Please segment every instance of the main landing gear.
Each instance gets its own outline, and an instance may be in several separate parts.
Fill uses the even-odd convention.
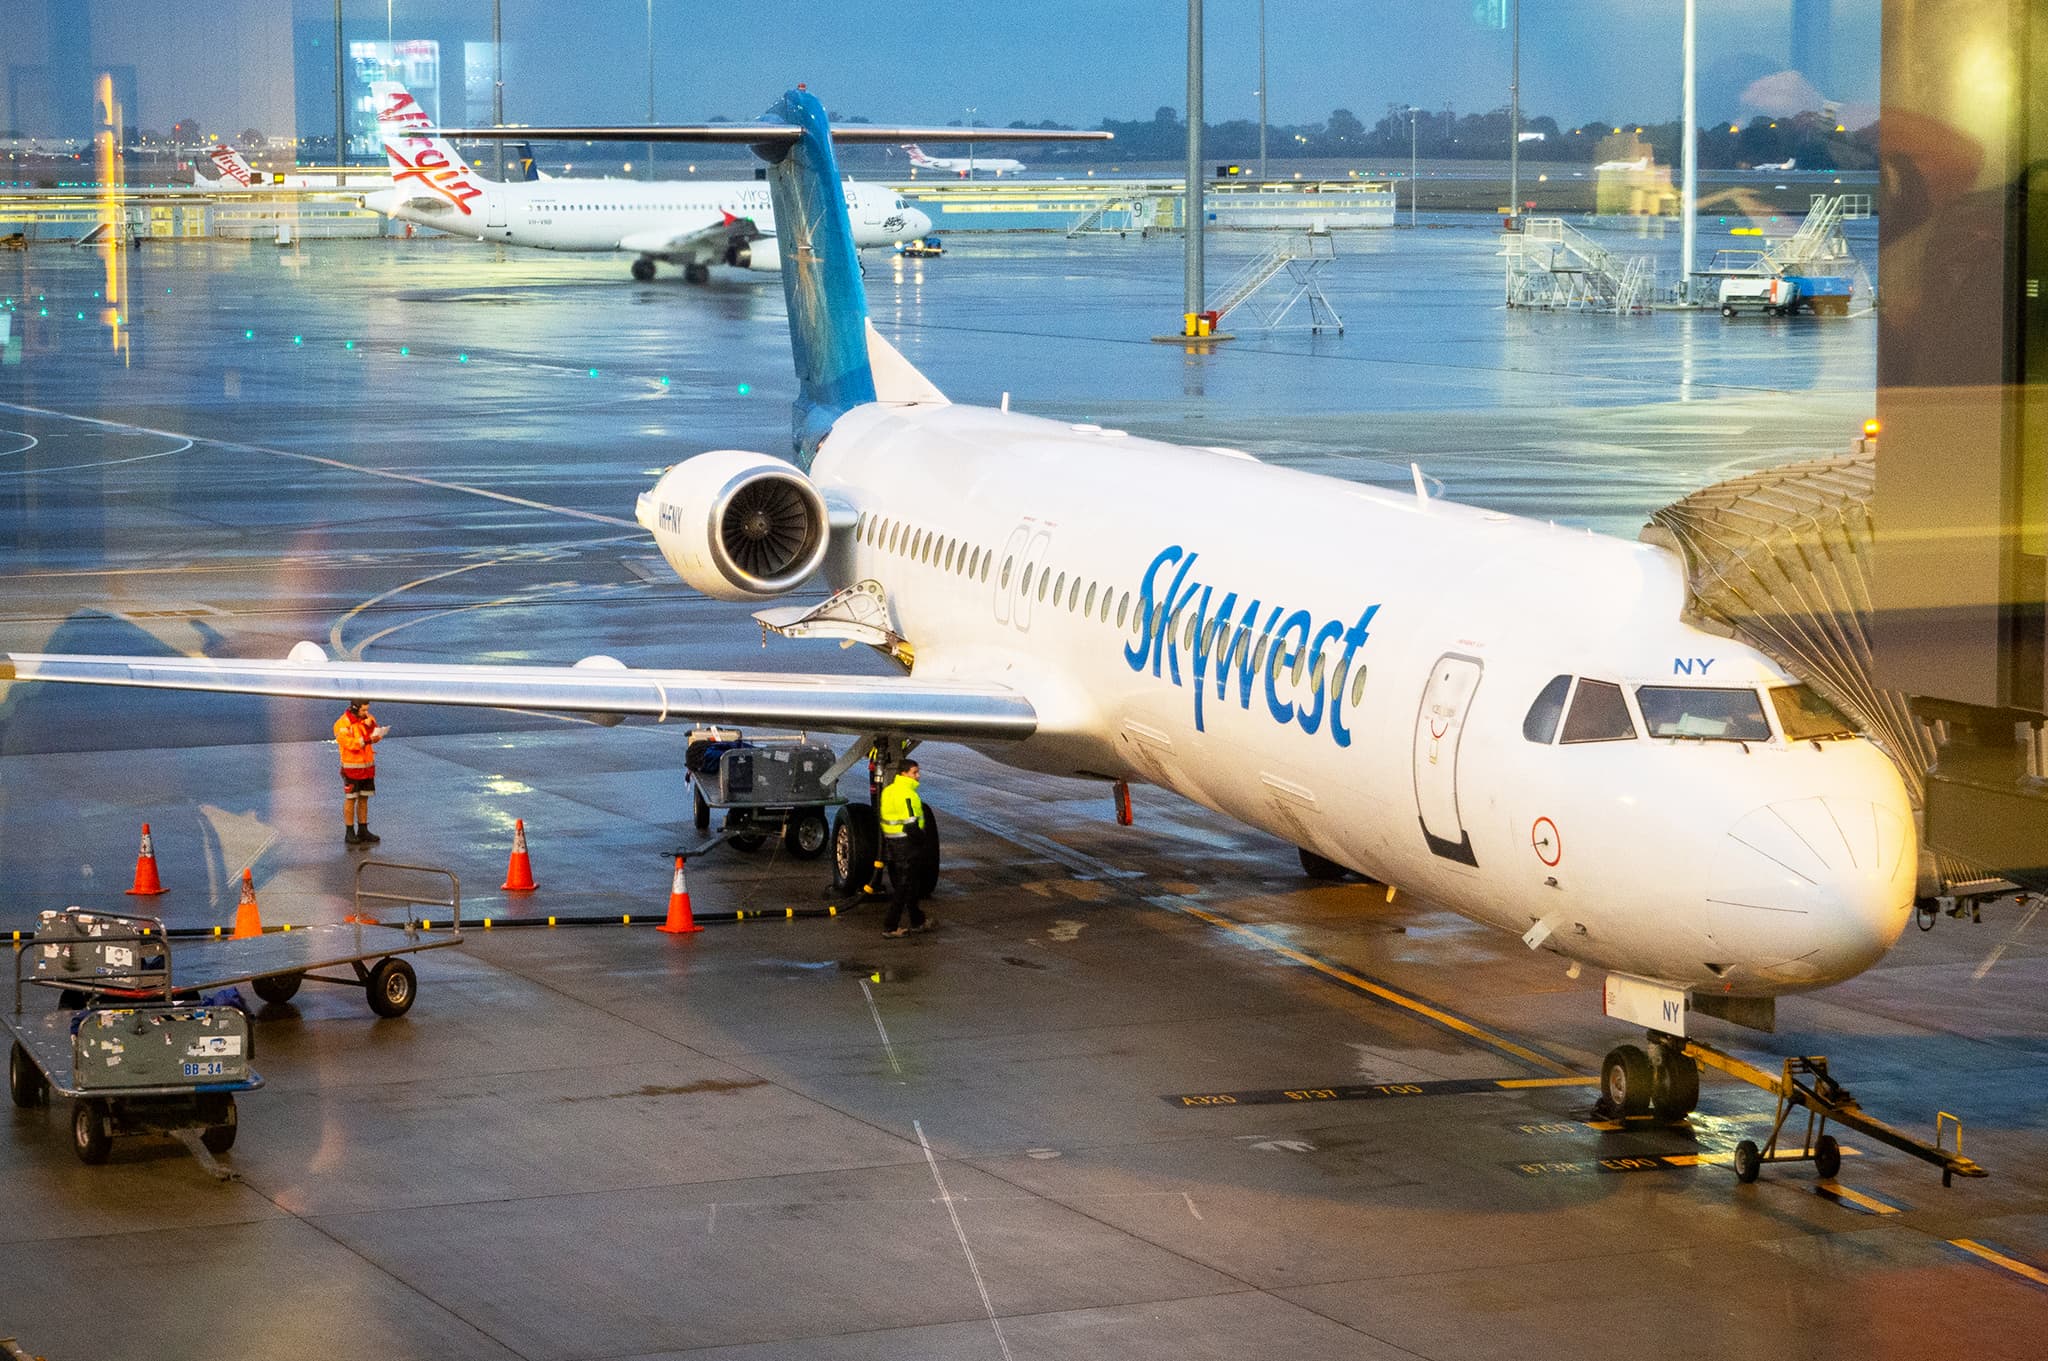
[[[653,259],[644,257],[634,259],[630,267],[631,276],[635,281],[646,282],[653,280],[656,276],[656,265]]]
[[[685,265],[684,274],[684,279],[686,283],[694,285],[702,285],[708,283],[710,279],[710,269],[708,265],[697,263]]]
[[[1685,1041],[1651,1031],[1649,1050],[1633,1045],[1618,1046],[1607,1055],[1602,1066],[1600,1103],[1608,1116],[1631,1120],[1653,1117],[1661,1123],[1676,1123],[1688,1117],[1699,1104],[1699,1071],[1697,1063],[1686,1051]]]

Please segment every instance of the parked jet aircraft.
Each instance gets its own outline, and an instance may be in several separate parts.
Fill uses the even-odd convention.
[[[195,160],[193,171],[195,185],[216,192],[235,192],[244,190],[280,188],[299,189],[332,187],[332,181],[321,181],[302,176],[285,176],[274,179],[254,170],[238,150],[222,142],[211,149],[208,157],[219,173],[210,177],[201,172]]]
[[[868,323],[851,223],[822,104],[799,86],[759,125],[669,130],[674,139],[742,141],[764,148],[778,220],[810,223],[808,247],[783,273],[796,374],[795,463],[760,452],[716,450],[676,463],[638,500],[637,517],[683,581],[720,600],[771,601],[821,574],[839,593],[824,603],[767,607],[757,617],[783,632],[868,641],[903,662],[907,675],[890,678],[634,669],[597,657],[570,667],[331,661],[311,642],[285,660],[11,655],[0,678],[519,708],[777,725],[858,734],[853,753],[915,739],[956,739],[1020,769],[1160,785],[1296,844],[1312,875],[1348,868],[1415,890],[1539,949],[1606,970],[1608,1007],[1664,1035],[1651,1051],[1620,1045],[1602,1070],[1606,1094],[1623,1111],[1683,1115],[1697,1099],[1698,1067],[1675,1042],[1692,1008],[1755,1024],[1775,997],[1849,979],[1884,956],[1911,915],[1917,854],[1912,810],[1894,765],[1794,677],[1751,647],[1685,623],[1686,573],[1672,551],[1429,499],[1367,487],[1258,461],[1233,449],[1177,447],[1094,426],[952,404]],[[834,823],[834,864],[857,878],[872,858],[872,816],[856,804]],[[646,129],[596,132],[644,142]]]
[[[1647,155],[1633,160],[1614,160],[1597,164],[1594,169],[1600,172],[1619,172],[1642,171],[1649,169],[1651,165],[1651,157]]]
[[[644,281],[655,277],[657,261],[683,266],[686,281],[705,283],[714,264],[770,273],[779,268],[780,254],[770,193],[765,183],[557,179],[502,184],[477,175],[445,137],[433,131],[424,111],[400,85],[381,82],[372,86],[394,181],[392,190],[367,194],[364,205],[387,216],[474,238],[559,251],[633,254],[632,277]],[[842,187],[857,246],[884,246],[921,237],[931,230],[931,220],[885,186],[847,183]]]
[[[1781,162],[1758,163],[1751,168],[1758,171],[1791,171],[1796,169],[1796,158],[1790,158]]]
[[[924,153],[917,144],[905,144],[901,148],[907,155],[912,165],[919,169],[958,174],[962,178],[969,178],[978,173],[986,173],[996,177],[1009,173],[1015,173],[1024,169],[1023,163],[1014,159],[977,157],[947,158],[934,158]]]

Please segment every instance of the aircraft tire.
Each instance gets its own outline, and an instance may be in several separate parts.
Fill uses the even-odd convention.
[[[631,276],[635,281],[646,282],[653,280],[656,275],[656,267],[654,261],[644,257],[634,259],[630,267]]]
[[[708,266],[701,264],[690,264],[685,267],[684,276],[686,283],[697,285],[708,283],[710,278],[710,271]]]
[[[1640,1047],[1625,1044],[1611,1051],[1603,1062],[1601,1085],[1603,1095],[1616,1114],[1624,1118],[1641,1116],[1649,1113],[1652,1098],[1653,1074],[1649,1057]]]
[[[1340,882],[1350,877],[1350,871],[1341,865],[1304,848],[1297,848],[1302,871],[1309,879],[1321,882]]]
[[[913,870],[919,898],[928,898],[936,892],[939,883],[942,857],[939,821],[934,809],[927,802],[924,806],[925,816],[921,830]]]
[[[839,809],[833,818],[831,838],[832,887],[835,892],[848,896],[857,895],[866,887],[874,886],[879,877],[874,865],[878,855],[878,826],[875,811],[865,804],[847,804]]]
[[[1659,1119],[1671,1123],[1682,1121],[1696,1109],[1699,1095],[1699,1073],[1697,1063],[1688,1056],[1667,1050],[1661,1063],[1656,1064],[1653,1076],[1653,1106]]]

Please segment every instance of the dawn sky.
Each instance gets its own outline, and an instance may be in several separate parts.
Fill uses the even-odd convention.
[[[806,80],[835,110],[895,121],[951,121],[972,104],[984,123],[1048,117],[1080,125],[1149,116],[1158,105],[1183,106],[1185,0],[1018,0],[1006,4],[906,5],[899,0],[839,0],[718,6],[655,0],[657,115],[671,122],[757,114],[787,84]],[[142,125],[160,127],[187,113],[223,127],[290,131],[300,79],[309,84],[330,46],[311,53],[309,37],[332,24],[328,0],[0,0],[1,70],[45,61],[50,27],[90,22],[94,61],[136,67]],[[1474,23],[1474,0],[1267,0],[1272,121],[1320,122],[1335,107],[1349,107],[1370,125],[1394,102],[1477,111],[1507,103],[1508,37]],[[1680,0],[1523,0],[1523,109],[1571,124],[1597,119],[1675,117],[1679,98]],[[646,115],[646,0],[503,0],[508,118],[517,121],[640,121]],[[1791,0],[1716,0],[1700,6],[1702,119],[1749,115],[1739,96],[1752,81],[1790,67]],[[1208,0],[1208,119],[1256,118],[1258,0]],[[1832,0],[1831,97],[1869,117],[1877,101],[1878,0]],[[391,0],[396,36],[431,34],[449,46],[489,39],[490,0]],[[386,0],[345,0],[348,37],[383,38]]]

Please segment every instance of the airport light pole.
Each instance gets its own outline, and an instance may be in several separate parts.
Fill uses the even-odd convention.
[[[335,164],[340,165],[346,164],[345,141],[346,116],[344,102],[344,86],[343,19],[342,0],[334,0],[334,94],[335,116]]]
[[[974,143],[971,135],[974,124],[974,117],[978,110],[978,106],[966,106],[964,110],[968,132],[966,178],[971,181],[974,173]]]
[[[1187,156],[1184,198],[1185,234],[1184,279],[1184,314],[1198,314],[1204,310],[1204,215],[1201,167],[1203,123],[1203,0],[1188,0],[1187,75]],[[1197,329],[1190,323],[1187,328],[1190,335]]]
[[[1679,296],[1682,301],[1692,302],[1693,273],[1696,263],[1697,183],[1696,64],[1696,0],[1685,0],[1683,38],[1683,105],[1681,166],[1681,212],[1683,216],[1681,231],[1681,277],[1679,281]]]
[[[494,66],[493,112],[493,125],[502,127],[504,122],[503,107],[503,64],[501,0],[493,0],[492,11],[492,39]],[[504,182],[505,175],[504,144],[503,140],[494,140],[498,182]]]
[[[1259,34],[1258,39],[1259,63],[1259,177],[1262,182],[1267,178],[1267,133],[1268,129],[1267,108],[1267,50],[1266,5],[1265,0],[1259,0],[1258,13]]]
[[[1510,218],[1518,220],[1521,210],[1519,190],[1519,151],[1520,137],[1519,114],[1519,0],[1509,0],[1511,16],[1510,145]]]
[[[1411,162],[1410,185],[1411,213],[1411,229],[1416,228],[1417,202],[1417,117],[1420,111],[1418,107],[1410,105],[1407,110],[1410,116],[1411,130]]]
[[[647,0],[646,15],[647,70],[648,86],[647,121],[650,127],[655,124],[655,63],[653,29],[654,0]],[[654,143],[649,142],[646,151],[647,178],[653,179]]]

